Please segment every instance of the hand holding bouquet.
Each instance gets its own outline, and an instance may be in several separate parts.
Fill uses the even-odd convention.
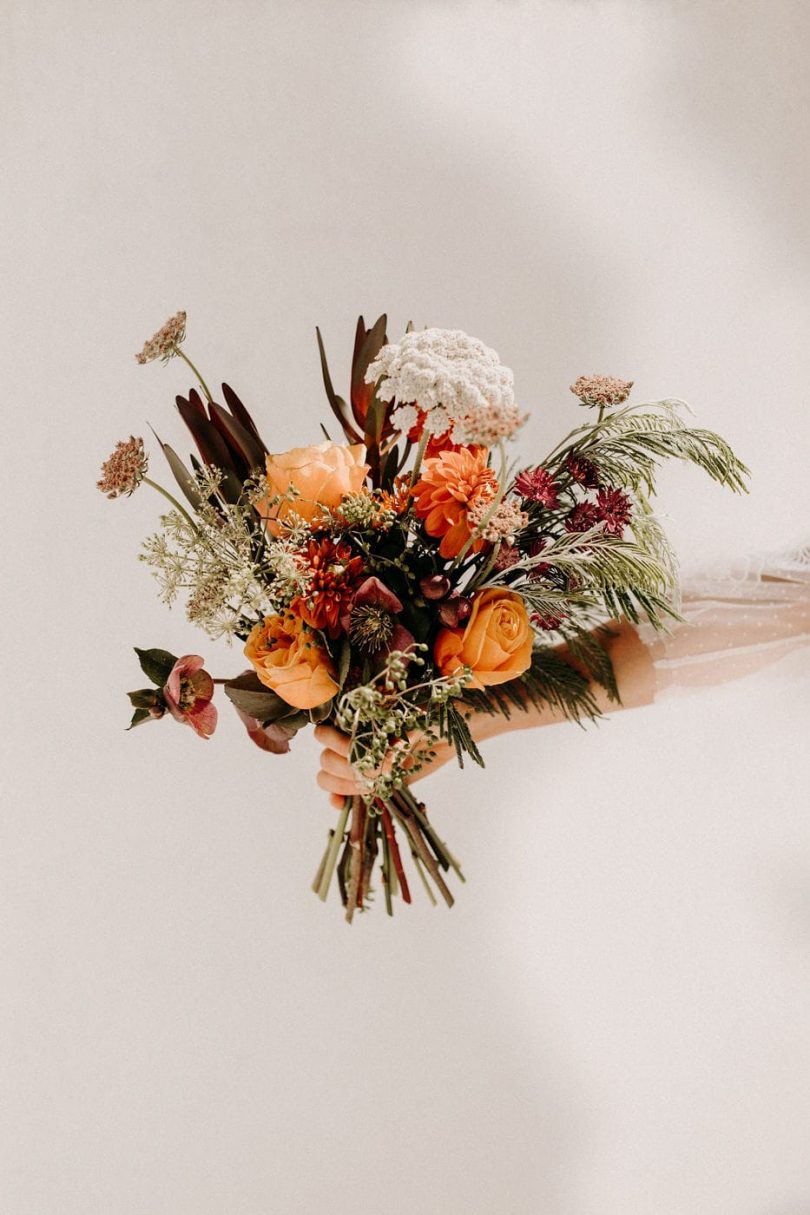
[[[170,445],[157,440],[186,504],[149,479],[143,439],[132,437],[118,446],[103,468],[99,488],[112,498],[148,482],[170,501],[159,531],[145,542],[142,557],[155,573],[167,604],[185,594],[187,619],[214,638],[239,639],[249,666],[232,678],[212,680],[199,655],[176,656],[158,649],[136,651],[151,686],[131,693],[133,726],[170,715],[206,739],[216,729],[215,684],[220,683],[256,746],[283,755],[300,728],[326,722],[343,732],[363,793],[346,797],[315,877],[314,888],[324,900],[336,876],[347,919],[368,906],[378,875],[389,915],[396,895],[410,903],[409,862],[429,893],[453,904],[448,874],[461,868],[406,783],[442,742],[483,764],[467,723],[473,711],[506,715],[549,704],[576,720],[600,715],[591,688],[598,683],[614,701],[619,697],[608,649],[609,619],[647,620],[659,630],[678,617],[676,560],[652,508],[658,464],[670,456],[690,461],[733,490],[743,491],[748,471],[718,434],[685,425],[679,400],[628,405],[631,383],[605,376],[580,377],[571,389],[588,417],[539,462],[514,467],[506,449],[526,418],[515,403],[513,377],[491,349],[460,331],[409,328],[399,343],[388,343],[385,315],[370,328],[358,320],[348,403],[334,391],[320,332],[318,339],[326,395],[346,442],[325,441],[279,454],[269,452],[250,414],[227,383],[218,404],[183,349],[186,314],[178,313],[145,346],[137,361],[183,359],[201,386],[175,400],[199,452],[186,465]]]

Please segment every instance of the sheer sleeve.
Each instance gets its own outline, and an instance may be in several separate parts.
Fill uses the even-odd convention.
[[[686,621],[671,624],[669,634],[659,633],[646,624],[639,627],[638,635],[648,652],[652,676],[652,699],[656,701],[747,676],[810,646],[810,544],[791,551],[750,557],[722,570],[701,571],[683,578],[680,589],[680,612]]]

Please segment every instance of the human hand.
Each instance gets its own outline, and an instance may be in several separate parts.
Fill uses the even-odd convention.
[[[315,728],[315,738],[322,747],[320,766],[317,778],[318,785],[330,794],[330,801],[335,808],[343,809],[345,796],[362,795],[363,789],[357,774],[349,762],[350,738],[331,725],[321,724]],[[450,760],[455,754],[453,747],[442,739],[435,746],[436,755],[426,761],[411,779],[415,781],[432,772]],[[423,736],[419,731],[408,735],[409,749],[413,752]],[[388,757],[382,767],[383,772],[390,769],[390,760]]]

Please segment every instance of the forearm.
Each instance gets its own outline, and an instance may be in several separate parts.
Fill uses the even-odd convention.
[[[605,713],[647,705],[653,702],[655,690],[655,674],[650,650],[641,640],[637,630],[628,620],[610,622],[610,629],[614,635],[602,641],[610,655],[620,697],[620,701],[610,700],[605,689],[594,681],[590,681],[589,690],[599,711]],[[524,710],[516,709],[508,719],[501,713],[474,712],[468,723],[477,743],[507,731],[540,727],[568,720],[562,710],[552,705],[537,706],[526,697]],[[558,652],[565,653],[567,648],[561,645]]]

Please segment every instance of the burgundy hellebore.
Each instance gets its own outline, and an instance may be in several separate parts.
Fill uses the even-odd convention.
[[[354,594],[349,612],[340,620],[353,643],[371,655],[385,657],[393,651],[405,651],[414,645],[415,638],[396,618],[403,609],[403,605],[399,598],[375,576],[370,576],[363,581]]]

